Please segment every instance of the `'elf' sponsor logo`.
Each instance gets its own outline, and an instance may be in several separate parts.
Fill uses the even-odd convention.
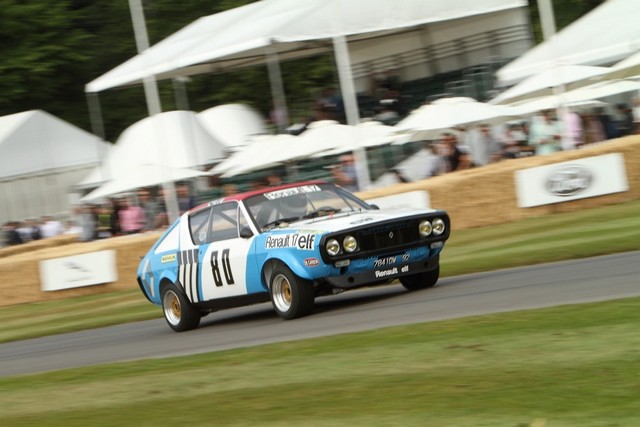
[[[316,236],[315,234],[287,234],[283,235],[278,235],[268,236],[265,242],[265,249],[296,248],[300,250],[313,250],[315,242]]]

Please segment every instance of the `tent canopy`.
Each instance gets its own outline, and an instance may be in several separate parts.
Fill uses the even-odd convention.
[[[157,185],[161,183],[185,180],[205,175],[206,173],[201,171],[185,168],[177,168],[163,165],[151,164],[138,165],[135,169],[130,170],[126,176],[121,176],[108,182],[81,198],[82,201],[90,201],[100,199],[105,197],[130,191],[138,188]]]
[[[218,141],[228,148],[238,147],[245,144],[249,136],[264,134],[268,132],[265,126],[265,120],[259,112],[246,105],[240,104],[226,104],[213,107],[203,111],[197,114],[197,118],[205,129]]]
[[[33,110],[0,117],[0,180],[15,176],[21,176],[49,170],[98,164],[109,148],[109,144],[105,142],[96,136],[41,110]]]
[[[121,134],[112,150],[100,166],[96,168],[83,180],[76,185],[80,188],[87,188],[94,187],[111,180],[125,180],[135,172],[140,166],[149,164],[166,166],[172,168],[193,168],[214,163],[222,159],[226,154],[226,147],[214,139],[202,125],[198,119],[196,113],[189,111],[170,111],[145,118],[130,126]]]
[[[564,86],[566,90],[571,90],[583,85],[589,84],[590,80],[607,73],[610,69],[606,67],[587,66],[575,65],[563,65],[549,68],[541,72],[531,76],[520,82],[514,86],[501,93],[489,102],[493,104],[504,104],[516,102],[529,98],[548,95],[552,95],[556,87],[560,86]]]
[[[608,66],[629,56],[636,52],[640,46],[640,26],[636,25],[640,14],[640,0],[608,0],[578,20],[574,22],[544,42],[538,45],[525,54],[506,65],[497,72],[497,77],[500,83],[505,86],[512,85],[527,77],[540,72],[552,66],[572,64],[579,65],[587,65]]]
[[[608,79],[631,78],[636,77],[640,77],[640,52],[639,52],[619,62],[611,67],[611,72],[602,77]]]
[[[562,104],[572,109],[589,106],[593,107],[598,104],[592,101],[623,93],[640,90],[640,82],[631,80],[614,80],[610,81],[604,81],[580,88],[558,95],[551,95],[542,97],[513,104],[517,108],[526,113],[531,113],[547,109],[554,109]]]
[[[347,2],[338,0],[263,0],[199,19],[176,33],[86,85],[86,92],[97,92],[119,86],[138,83],[145,77],[153,75],[160,79],[198,74],[236,67],[250,66],[264,63],[266,53],[277,53],[281,61],[308,56],[332,50],[332,38],[344,35],[349,43],[410,31],[425,25],[526,7],[526,0],[459,0],[455,2],[443,2],[439,0],[404,0],[398,3],[385,0],[351,0]],[[425,32],[415,36],[422,41],[430,37]],[[381,52],[388,56],[397,52]],[[470,30],[463,27],[458,33]]]
[[[381,124],[365,123],[354,126],[341,124],[331,120],[326,120],[311,123],[306,131],[297,136],[287,135],[260,136],[254,142],[210,170],[210,174],[220,174],[224,177],[229,177],[244,173],[260,170],[293,161],[326,155],[334,155],[347,151],[351,151],[361,148],[393,142],[395,128]]]
[[[428,140],[435,139],[440,132],[460,126],[483,123],[488,124],[499,124],[510,120],[522,114],[517,108],[479,102],[471,98],[463,97],[439,98],[430,104],[424,105],[410,113],[411,114],[394,126],[397,132],[410,135],[409,139],[402,142],[407,142],[411,140]]]

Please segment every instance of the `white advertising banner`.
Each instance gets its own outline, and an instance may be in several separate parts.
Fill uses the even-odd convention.
[[[623,155],[619,153],[613,153],[604,155],[580,159],[516,171],[515,176],[518,203],[518,207],[529,207],[557,203],[627,191],[629,187],[625,169]]]
[[[399,209],[403,208],[426,209],[430,209],[430,198],[428,192],[420,190],[408,192],[368,199],[366,201],[370,204],[374,204],[383,209]]]
[[[41,289],[44,291],[51,291],[81,287],[85,286],[103,284],[113,282],[117,280],[116,258],[114,249],[101,251],[46,260],[40,262],[40,267]]]

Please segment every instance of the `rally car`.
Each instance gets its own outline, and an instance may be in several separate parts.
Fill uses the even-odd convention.
[[[311,181],[261,189],[215,200],[192,209],[174,222],[142,259],[137,272],[137,279],[142,292],[152,303],[162,306],[166,321],[173,330],[179,332],[197,328],[202,316],[217,310],[269,301],[278,315],[286,320],[310,314],[316,297],[359,287],[389,283],[397,278],[408,291],[433,287],[439,278],[439,255],[449,235],[450,221],[447,213],[441,210],[382,210],[361,200],[346,190],[327,182]]]

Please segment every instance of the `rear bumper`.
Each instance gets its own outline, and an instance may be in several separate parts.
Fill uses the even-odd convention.
[[[389,281],[400,277],[424,272],[432,270],[438,267],[439,263],[439,254],[425,260],[414,262],[409,262],[394,266],[388,266],[351,274],[347,273],[342,275],[332,276],[326,277],[326,281],[334,287],[346,289],[353,288],[379,283],[385,283]]]

